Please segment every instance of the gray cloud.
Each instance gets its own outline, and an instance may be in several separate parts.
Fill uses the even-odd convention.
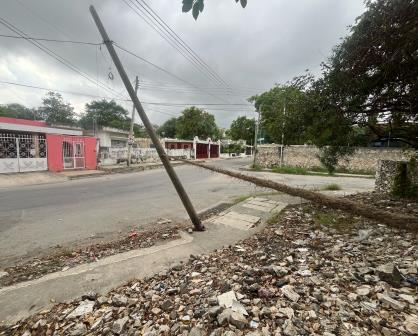
[[[347,32],[347,28],[364,9],[363,0],[301,0],[295,1],[273,0],[251,0],[245,10],[230,0],[208,0],[205,10],[196,23],[190,14],[181,13],[181,1],[147,0],[148,4],[224,79],[239,92],[239,96],[218,95],[224,91],[218,89],[209,89],[215,96],[193,89],[124,53],[120,55],[132,79],[137,74],[141,79],[155,83],[140,90],[140,96],[143,101],[202,103],[245,102],[245,98],[266,89],[279,82],[285,82],[308,68],[318,75],[320,62],[328,56],[332,48]],[[2,0],[0,4],[0,17],[6,19],[31,36],[97,42],[101,40],[88,10],[89,2],[82,0]],[[128,7],[121,1],[97,0],[92,2],[96,7],[112,39],[121,45],[200,87],[207,88],[216,87],[216,83],[210,81],[198,71]],[[76,74],[25,41],[0,38],[0,80],[11,81],[63,90],[110,97],[109,93]],[[99,80],[124,95],[123,87],[104,47],[55,44],[44,42],[50,49],[69,60],[95,80]],[[30,106],[38,106],[43,96],[43,91],[28,89],[0,84],[0,103],[18,102]],[[219,125],[226,128],[237,115],[252,116],[251,108],[225,107],[226,111],[208,108],[215,116]],[[161,123],[173,114],[180,114],[182,107],[147,106],[151,121]],[[79,113],[83,112],[84,104],[92,98],[63,94],[64,98],[73,104]],[[12,34],[7,28],[0,26],[0,34]],[[109,70],[115,74],[113,82],[107,78]],[[130,109],[130,103],[123,102],[123,106]]]

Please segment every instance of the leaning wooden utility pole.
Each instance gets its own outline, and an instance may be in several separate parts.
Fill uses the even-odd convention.
[[[200,220],[189,198],[178,177],[170,163],[169,159],[156,134],[140,102],[117,54],[113,46],[113,43],[110,39],[94,7],[91,4],[90,11],[92,16],[107,48],[117,69],[135,107],[153,143],[164,166],[183,204],[186,209],[191,220],[194,225],[196,231],[202,231],[205,229]]]
[[[135,104],[133,104],[132,111],[132,112],[129,135],[128,144],[127,162],[127,166],[129,167],[131,162],[132,146],[134,141],[134,134],[133,130],[134,126],[135,108]],[[137,94],[139,86],[139,81],[138,76],[136,76],[135,83],[135,94],[137,97]]]

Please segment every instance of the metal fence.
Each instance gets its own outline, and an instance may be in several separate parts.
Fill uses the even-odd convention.
[[[81,169],[85,168],[85,153],[84,142],[83,138],[71,137],[65,137],[63,140],[62,146],[64,169]]]
[[[45,136],[33,134],[7,133],[0,133],[0,173],[6,173],[23,172],[47,170],[47,146]]]

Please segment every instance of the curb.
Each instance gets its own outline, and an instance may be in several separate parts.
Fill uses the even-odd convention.
[[[107,169],[99,168],[99,169],[102,173],[87,174],[78,176],[75,176],[69,177],[69,180],[74,180],[86,178],[99,177],[112,174],[126,173],[137,172],[156,169],[165,167],[162,165],[164,164],[158,164],[154,165],[147,166],[131,167],[120,167],[113,169]],[[182,162],[178,162],[176,163],[172,163],[173,168],[174,167],[186,164]]]

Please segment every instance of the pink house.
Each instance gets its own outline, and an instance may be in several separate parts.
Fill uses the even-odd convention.
[[[42,121],[37,121],[4,117],[0,117],[0,173],[10,173],[34,171],[46,171],[59,172],[68,169],[96,169],[96,138],[82,135],[82,130],[71,128],[64,126],[53,127]]]

